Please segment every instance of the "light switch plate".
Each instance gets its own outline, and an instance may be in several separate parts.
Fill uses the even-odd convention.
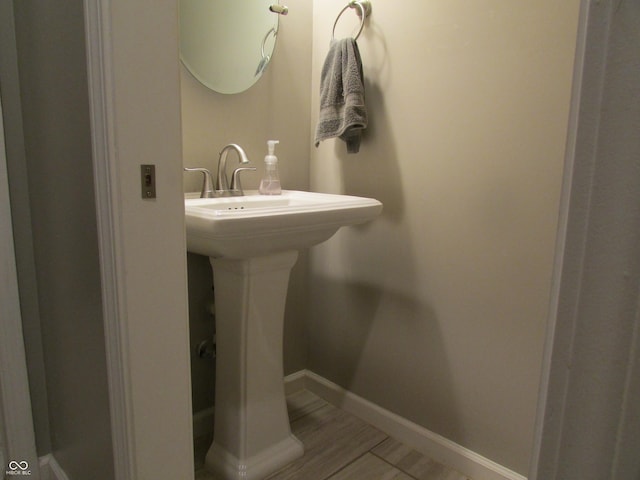
[[[141,194],[143,199],[152,199],[156,198],[156,186],[155,169],[155,165],[149,164],[142,164],[141,167]]]

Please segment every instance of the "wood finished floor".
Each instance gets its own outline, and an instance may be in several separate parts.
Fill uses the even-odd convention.
[[[270,476],[267,480],[472,480],[458,472],[430,459],[406,446],[359,419],[331,405],[308,391],[303,391],[290,395],[287,399],[289,417],[293,434],[304,444],[305,450],[304,456]],[[196,480],[216,480],[214,476],[204,470],[202,466],[205,454],[211,439],[196,440]]]

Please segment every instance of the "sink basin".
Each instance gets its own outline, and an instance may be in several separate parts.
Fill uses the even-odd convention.
[[[187,244],[188,251],[216,258],[247,258],[290,250],[298,250],[312,246],[328,239],[341,227],[366,222],[376,217],[382,211],[382,204],[374,199],[354,196],[283,190],[282,195],[276,196],[259,195],[257,191],[249,191],[241,197],[201,198],[185,198]]]

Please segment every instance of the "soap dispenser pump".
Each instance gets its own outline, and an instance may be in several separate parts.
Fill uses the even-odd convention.
[[[277,140],[267,140],[268,152],[264,159],[265,163],[265,173],[259,187],[259,193],[265,195],[281,195],[281,187],[277,164],[278,160],[274,153],[275,149],[275,145],[280,142]]]

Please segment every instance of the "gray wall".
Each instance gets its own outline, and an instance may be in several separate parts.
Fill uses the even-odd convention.
[[[113,474],[110,427],[97,238],[96,231],[86,70],[83,6],[82,1],[47,2],[16,1],[14,6],[24,141],[39,310],[51,450],[71,480],[89,478],[112,480]],[[35,405],[41,405],[43,394],[40,386],[31,390]],[[41,423],[47,416],[39,413],[35,417],[37,431],[44,432]],[[39,454],[45,454],[47,439],[38,438]],[[21,277],[21,291],[25,279]],[[19,122],[14,116],[10,121]]]
[[[10,178],[10,191],[17,272],[20,279],[20,305],[28,368],[29,384],[37,447],[39,454],[48,453],[51,448],[50,441],[44,361],[43,356],[38,299],[29,196],[20,93],[13,2],[0,2],[0,94],[2,98],[5,121],[5,135],[8,173]]]
[[[345,229],[311,252],[309,369],[389,410],[521,474],[527,474],[532,441],[549,299],[567,126],[579,2],[547,0],[532,2],[407,0],[398,8],[397,2],[373,2],[373,13],[358,42],[364,65],[370,122],[359,155],[347,155],[342,141],[327,141],[311,151],[311,185],[314,190],[359,194],[380,199],[385,204],[381,219],[359,228]],[[318,114],[317,88],[329,34],[342,0],[314,1],[312,119]],[[352,13],[339,21],[340,35],[348,35],[358,18]]]

